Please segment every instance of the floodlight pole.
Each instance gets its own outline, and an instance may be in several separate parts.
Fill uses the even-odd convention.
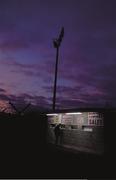
[[[61,32],[58,39],[53,40],[54,48],[56,48],[56,56],[55,71],[54,85],[53,94],[53,112],[55,112],[56,100],[56,94],[57,80],[58,65],[59,50],[60,45],[62,41],[62,39],[64,35],[64,29],[62,26]]]
[[[55,111],[56,99],[56,93],[57,79],[58,65],[59,49],[59,47],[57,47],[56,50],[56,58],[55,71],[54,85],[53,96],[53,111]]]

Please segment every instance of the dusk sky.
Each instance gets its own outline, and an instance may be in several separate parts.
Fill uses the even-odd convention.
[[[109,1],[105,0],[0,0],[0,105],[1,109],[7,105],[9,100],[15,104],[23,103],[23,105],[29,102],[39,107],[52,108],[53,87],[55,66],[56,49],[53,46],[53,39],[58,37],[62,26],[64,27],[64,37],[60,49],[58,71],[56,107],[59,108],[68,108],[91,107],[104,107],[107,102],[109,105],[116,107],[116,1],[110,0]]]

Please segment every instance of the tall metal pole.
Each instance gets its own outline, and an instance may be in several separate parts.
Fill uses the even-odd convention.
[[[62,41],[62,39],[64,35],[64,29],[62,26],[61,32],[58,39],[56,39],[53,41],[54,47],[55,49],[56,47],[56,57],[55,72],[54,84],[53,97],[53,112],[55,112],[56,102],[56,93],[57,83],[57,79],[58,65],[59,50],[60,45]]]
[[[59,48],[58,46],[56,49],[56,58],[55,71],[54,85],[53,98],[53,111],[55,111],[56,97],[56,92],[57,78],[58,64]]]

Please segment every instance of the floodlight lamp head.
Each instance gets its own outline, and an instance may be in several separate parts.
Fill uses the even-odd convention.
[[[64,38],[64,28],[62,27],[58,40],[61,44],[62,41],[63,36]]]
[[[54,39],[53,42],[54,48],[58,48],[59,47],[59,43],[58,39]]]
[[[62,41],[62,39],[64,36],[64,27],[62,27],[61,32],[59,37]]]

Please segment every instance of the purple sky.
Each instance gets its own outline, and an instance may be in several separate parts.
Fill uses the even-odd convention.
[[[58,37],[61,27],[64,26],[65,34],[60,49],[58,74],[57,91],[57,98],[56,100],[58,108],[98,107],[104,107],[106,103],[116,107],[116,28],[116,1],[110,0],[109,1],[105,0],[0,0],[0,98],[1,106],[7,104],[9,100],[15,103],[23,103],[30,102],[35,105],[39,106],[52,108],[53,85],[54,79],[54,73],[56,50],[53,46],[52,40]]]

